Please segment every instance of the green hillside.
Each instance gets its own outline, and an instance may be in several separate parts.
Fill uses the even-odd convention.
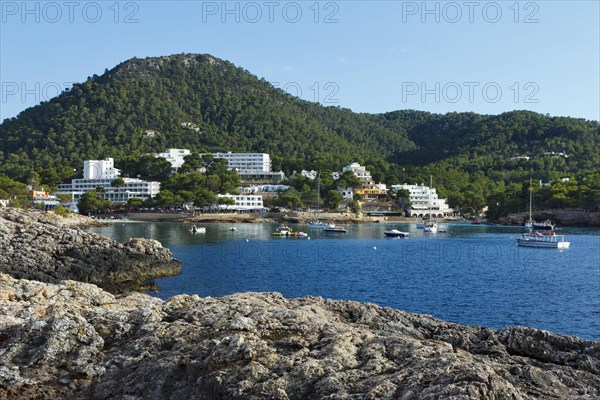
[[[51,100],[24,111],[15,118],[5,120],[0,126],[0,173],[25,183],[33,171],[37,171],[46,183],[54,184],[72,177],[74,168],[80,170],[83,160],[110,157],[117,159],[178,147],[206,151],[249,151],[271,153],[276,168],[282,168],[287,172],[303,168],[335,171],[354,160],[367,164],[377,179],[389,183],[426,181],[433,174],[436,187],[456,205],[474,196],[486,199],[513,184],[522,185],[530,176],[546,181],[569,175],[577,183],[600,171],[600,137],[598,121],[548,116],[525,111],[515,111],[493,116],[470,113],[450,113],[443,115],[407,110],[381,114],[356,113],[337,107],[325,107],[293,97],[243,69],[209,55],[182,54],[164,57],[128,60],[100,76],[94,76]],[[542,156],[544,152],[565,152],[569,157]],[[509,161],[515,155],[529,155],[530,161]]]

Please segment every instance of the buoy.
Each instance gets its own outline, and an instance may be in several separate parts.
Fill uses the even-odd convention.
[[[378,248],[375,246],[372,248],[376,250]]]
[[[249,242],[249,239],[246,239],[246,242]]]

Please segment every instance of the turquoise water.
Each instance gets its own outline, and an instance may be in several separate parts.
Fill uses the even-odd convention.
[[[288,297],[314,295],[328,298],[365,301],[417,313],[429,314],[452,322],[498,328],[516,325],[524,325],[600,341],[600,229],[564,228],[559,230],[571,243],[571,248],[565,251],[517,247],[513,238],[523,232],[523,228],[467,225],[439,225],[447,233],[427,234],[413,224],[378,224],[347,226],[348,234],[331,234],[302,225],[291,225],[296,229],[307,232],[311,238],[272,238],[277,224],[201,224],[207,228],[206,235],[189,233],[190,224],[174,223],[118,223],[113,227],[92,230],[123,242],[131,237],[144,237],[159,240],[183,263],[183,270],[180,276],[158,279],[159,293],[153,295],[164,298],[183,293],[205,296],[221,296],[244,291],[277,291]],[[393,228],[410,232],[409,238],[385,238],[382,231]],[[234,226],[238,229],[234,233],[228,229]]]

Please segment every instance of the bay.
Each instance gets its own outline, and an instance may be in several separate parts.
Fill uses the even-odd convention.
[[[182,293],[213,297],[248,291],[276,291],[289,298],[310,295],[327,298],[370,302],[415,313],[428,314],[451,322],[500,328],[517,325],[533,327],[600,341],[600,229],[562,228],[556,233],[565,235],[571,246],[569,250],[541,249],[517,247],[514,238],[523,232],[523,228],[476,225],[440,224],[445,233],[427,234],[413,224],[383,224],[347,225],[348,234],[332,234],[303,225],[290,225],[295,229],[307,232],[310,238],[275,238],[271,236],[278,224],[201,224],[207,228],[206,234],[190,234],[191,224],[175,223],[115,223],[114,226],[90,230],[121,241],[134,237],[157,239],[183,263],[182,273],[178,276],[157,279],[159,293],[150,293],[163,299]],[[385,238],[382,231],[393,228],[410,232],[409,238]]]

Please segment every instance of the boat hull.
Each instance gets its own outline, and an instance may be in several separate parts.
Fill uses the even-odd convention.
[[[406,237],[410,235],[409,233],[405,232],[387,232],[387,231],[383,234],[387,237]]]
[[[532,240],[522,239],[517,239],[517,243],[519,246],[528,247],[545,248],[566,249],[570,247],[570,242],[563,241],[559,242],[549,242]]]
[[[330,228],[325,228],[324,231],[330,233],[339,233],[343,234],[348,232],[344,229]]]

